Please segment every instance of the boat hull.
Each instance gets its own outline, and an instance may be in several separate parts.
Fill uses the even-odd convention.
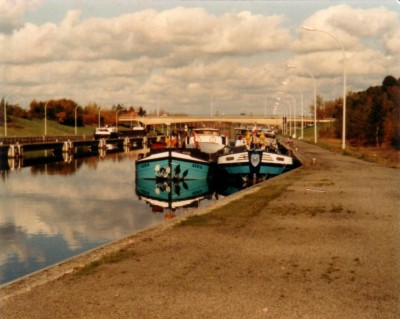
[[[217,166],[219,170],[225,171],[230,175],[244,176],[249,175],[265,176],[266,175],[278,175],[284,172],[293,165],[293,160],[291,157],[279,154],[271,153],[259,150],[249,151],[230,154],[219,157]]]
[[[155,206],[174,209],[187,206],[195,202],[198,202],[206,198],[213,191],[207,180],[172,181],[159,181],[143,179],[136,180],[136,193],[139,198],[149,203],[150,205]]]
[[[150,156],[136,161],[136,179],[148,179],[191,180],[208,179],[210,176],[211,170],[210,172],[211,162],[196,158],[190,155],[174,151],[166,151],[150,155]]]

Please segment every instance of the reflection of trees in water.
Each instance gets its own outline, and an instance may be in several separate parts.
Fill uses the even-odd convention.
[[[81,160],[74,160],[69,163],[60,161],[61,162],[50,163],[34,166],[30,168],[32,175],[44,174],[51,175],[71,175],[75,173],[84,163],[84,159],[79,159]]]
[[[97,170],[99,164],[99,160],[113,162],[117,163],[122,161],[128,157],[133,160],[137,159],[137,155],[133,153],[121,153],[115,152],[113,153],[107,153],[105,157],[99,159],[99,155],[95,153],[88,154],[82,153],[71,156],[71,160],[67,161],[62,157],[37,157],[24,160],[24,166],[32,166],[30,168],[32,175],[42,174],[55,175],[72,175],[84,165],[89,170]]]
[[[76,161],[79,161],[81,166],[84,163],[86,167],[90,170],[96,170],[98,166],[99,159],[98,156],[94,156],[90,157],[87,157],[83,159],[79,159]]]

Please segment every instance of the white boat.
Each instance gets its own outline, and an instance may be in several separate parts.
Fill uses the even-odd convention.
[[[147,132],[144,124],[136,120],[131,122],[130,126],[125,128],[124,127],[119,129],[115,126],[109,126],[107,125],[103,127],[97,127],[94,134],[95,139],[106,138],[140,137],[145,137]]]
[[[94,134],[95,139],[104,138],[116,138],[119,136],[117,128],[115,127],[103,126],[105,127],[97,127]]]
[[[186,138],[186,148],[190,149],[191,148],[198,148],[201,152],[209,154],[213,154],[221,151],[225,148],[227,144],[227,140],[226,136],[222,135],[218,129],[212,128],[196,128],[191,131],[190,135]]]

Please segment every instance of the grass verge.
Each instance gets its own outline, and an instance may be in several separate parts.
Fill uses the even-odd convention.
[[[7,136],[12,137],[40,136],[44,135],[44,119],[31,119],[33,120],[12,117],[12,120],[8,123],[7,128]],[[54,121],[47,120],[47,135],[50,136],[75,135],[75,126],[70,126],[62,125]],[[82,127],[77,127],[77,134],[80,135],[92,136],[95,131],[95,126],[91,125],[89,125]],[[0,124],[0,133],[3,134],[4,130],[4,126]]]
[[[136,255],[136,252],[132,250],[126,249],[120,249],[120,250],[110,253],[97,260],[93,261],[87,265],[86,265],[73,274],[76,276],[82,276],[89,275],[95,273],[99,266],[107,264],[112,264],[120,262],[130,258]]]
[[[274,199],[279,197],[287,188],[291,183],[289,178],[285,180],[285,184],[266,185],[262,187],[256,192],[250,195],[242,197],[241,199],[233,201],[224,206],[215,209],[206,214],[189,216],[174,227],[183,227],[188,226],[193,227],[216,226],[230,226],[236,228],[245,227],[247,223],[251,218],[259,215],[262,211],[268,207],[268,203]]]

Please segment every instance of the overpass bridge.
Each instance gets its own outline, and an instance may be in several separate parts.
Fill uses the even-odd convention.
[[[161,116],[159,117],[155,116],[137,117],[133,118],[129,116],[120,115],[118,121],[120,123],[129,123],[133,121],[140,121],[147,125],[163,125],[186,124],[191,124],[194,126],[199,126],[205,123],[229,123],[238,125],[242,124],[247,125],[252,125],[256,124],[259,126],[273,126],[278,128],[282,128],[283,124],[282,118],[273,117],[241,116],[170,116]],[[288,119],[288,122],[301,123],[301,117],[296,119]],[[304,124],[313,123],[313,119],[309,118],[304,118]]]

